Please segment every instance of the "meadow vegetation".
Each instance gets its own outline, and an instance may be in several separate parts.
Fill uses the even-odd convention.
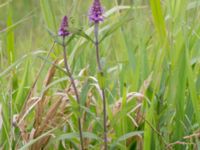
[[[81,129],[84,149],[93,150],[99,149],[120,150],[196,150],[200,149],[200,25],[199,21],[200,15],[200,0],[101,0],[101,4],[104,9],[104,21],[98,22],[98,35],[95,22],[89,21],[89,10],[94,0],[0,0],[0,149],[5,150],[15,149],[24,150],[29,149],[33,150],[46,149],[50,150],[59,149],[81,149],[80,127]],[[71,34],[65,37],[57,35],[64,15],[68,17],[68,29]],[[69,71],[66,71],[66,63],[62,53],[66,47],[66,55]],[[99,63],[96,59],[97,48],[99,49]],[[77,100],[77,92],[79,97]]]

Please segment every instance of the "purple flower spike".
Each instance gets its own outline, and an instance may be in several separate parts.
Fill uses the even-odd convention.
[[[100,0],[94,0],[92,7],[90,9],[89,15],[89,19],[91,22],[98,23],[104,20],[103,14],[104,10],[101,5]]]
[[[59,36],[63,36],[64,37],[69,35],[70,33],[68,30],[68,20],[67,16],[64,16],[62,20],[62,21],[58,34]]]

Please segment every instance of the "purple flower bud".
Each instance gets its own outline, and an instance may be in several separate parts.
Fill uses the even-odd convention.
[[[63,36],[64,37],[69,35],[70,33],[68,30],[68,20],[67,16],[64,16],[62,20],[62,21],[58,34],[59,36]]]
[[[94,0],[92,7],[90,8],[89,15],[89,19],[91,22],[98,23],[101,21],[105,20],[104,19],[103,13],[104,11],[101,5],[100,0]]]

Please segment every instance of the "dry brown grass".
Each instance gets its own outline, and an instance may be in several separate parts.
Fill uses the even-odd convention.
[[[44,89],[46,89],[42,94],[40,97],[34,97],[34,88],[31,88],[31,90],[29,93],[27,101],[25,101],[25,105],[21,111],[18,115],[15,115],[16,119],[15,124],[19,129],[20,131],[21,137],[24,143],[27,143],[43,134],[48,131],[55,128],[59,128],[61,124],[65,123],[68,118],[69,118],[71,114],[64,114],[66,113],[66,109],[70,106],[67,94],[63,93],[56,93],[56,94],[52,96],[48,96],[48,86],[52,81],[54,77],[56,72],[56,68],[55,65],[59,63],[57,59],[50,68],[48,72],[44,81],[43,88]],[[37,149],[42,149],[47,145],[51,135],[48,135],[40,139],[33,144],[30,149],[34,150]],[[33,108],[35,111],[33,120],[34,128],[33,127],[31,131],[28,131],[27,127],[28,123],[30,124],[26,118],[29,113],[30,113]]]

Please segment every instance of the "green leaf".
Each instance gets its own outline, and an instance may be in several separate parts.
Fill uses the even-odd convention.
[[[127,23],[133,20],[133,18],[127,18],[127,16],[121,16],[123,17],[119,17],[121,18],[117,20],[120,20],[110,25],[108,25],[106,33],[103,35],[99,41],[100,44],[105,38],[106,38],[118,29],[123,25],[126,23]]]
[[[69,30],[70,32],[76,35],[78,35],[88,40],[88,41],[92,41],[90,42],[94,43],[93,39],[85,33],[82,29],[74,28],[70,27]]]
[[[111,144],[111,148],[113,148],[121,142],[133,137],[136,136],[140,135],[140,136],[145,132],[141,131],[133,131],[135,132],[130,132],[121,136],[116,140],[112,143],[114,144]]]
[[[72,108],[72,111],[76,116],[77,117],[81,115],[79,109],[79,105],[77,101],[72,95],[68,94],[68,98],[69,97]]]
[[[101,89],[104,89],[105,87],[105,76],[103,72],[99,72],[97,75],[98,82]]]
[[[150,4],[153,17],[155,26],[159,34],[159,35],[163,41],[166,37],[166,30],[164,18],[162,9],[161,5],[161,1],[159,0],[150,0]]]
[[[15,61],[15,57],[14,44],[14,32],[13,30],[9,30],[8,32],[7,30],[7,45],[6,43],[7,47],[7,51],[9,60],[9,64],[11,64]],[[13,24],[13,16],[12,7],[12,3],[8,5],[8,10],[7,23],[7,27],[12,26]]]
[[[72,141],[74,139],[79,139],[79,133],[77,132],[72,132],[74,133],[69,133],[58,135],[56,138],[52,139],[51,143],[52,142],[63,140],[67,140]],[[82,135],[83,133],[83,138],[87,138],[93,140],[102,141],[102,139],[100,137],[93,133],[89,132],[83,132]]]
[[[123,135],[117,139],[117,142],[120,142],[126,140],[130,138],[138,135],[141,135],[145,132],[141,131],[136,131],[134,132],[130,132],[126,134]]]
[[[26,94],[28,91],[29,90],[25,89],[28,85],[29,68],[29,62],[27,62],[26,65],[24,72],[24,74],[20,83],[20,85],[18,89],[17,95],[15,100],[15,104],[17,107],[17,109],[18,111],[22,109],[21,108],[23,105],[26,98]]]
[[[2,77],[8,74],[8,73],[14,69],[15,69],[16,66],[20,66],[20,63],[21,65],[24,61],[24,60],[29,58],[35,55],[37,56],[38,55],[44,53],[46,53],[46,51],[36,51],[31,53],[30,53],[23,56],[19,59],[14,62],[14,63],[7,67],[4,71],[0,73],[0,78],[4,78]]]
[[[43,17],[48,28],[53,30],[56,31],[57,31],[56,21],[55,20],[55,16],[51,5],[51,1],[41,0],[40,0],[40,4],[43,16]]]

